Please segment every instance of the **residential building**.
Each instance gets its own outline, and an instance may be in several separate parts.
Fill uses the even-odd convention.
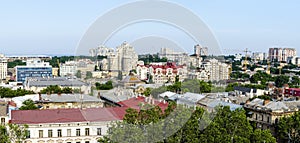
[[[293,57],[297,56],[296,55],[296,49],[292,48],[269,48],[269,60],[272,61],[276,61],[274,60],[287,62],[288,58]]]
[[[52,66],[48,63],[50,62],[44,62],[39,59],[28,59],[26,62],[26,66],[16,66],[16,80],[19,82],[25,82],[26,78],[31,77],[52,77]]]
[[[148,80],[148,81],[152,80],[152,82],[159,84],[165,83],[167,82],[174,83],[177,76],[178,76],[179,80],[179,81],[183,81],[186,78],[187,74],[187,67],[184,65],[176,65],[175,62],[171,63],[172,62],[169,62],[165,64],[161,63],[151,63],[148,65],[137,65],[136,69],[138,78],[142,80]]]
[[[17,124],[27,124],[29,133],[25,141],[27,143],[53,142],[60,143],[67,143],[71,142],[78,143],[76,142],[85,143],[95,143],[101,138],[107,134],[109,130],[109,125],[113,122],[118,121],[122,121],[126,111],[129,107],[134,109],[139,110],[144,106],[142,105],[150,104],[159,106],[163,111],[168,107],[168,103],[164,102],[160,102],[152,98],[136,97],[127,100],[116,103],[119,107],[105,108],[69,109],[58,109],[36,110],[20,110],[12,111],[10,123]]]
[[[131,87],[135,87],[136,85],[145,84],[145,82],[141,81],[137,76],[132,73],[129,74],[129,75],[125,77],[121,82],[120,80],[120,85],[126,88]]]
[[[194,46],[194,54],[200,56],[207,56],[208,54],[208,48],[207,47],[203,47],[198,44]]]
[[[169,61],[175,62],[180,65],[187,64],[188,64],[189,58],[188,54],[184,52],[177,52],[172,49],[168,48],[161,48],[160,52],[158,54],[159,58],[167,58],[168,62]]]
[[[99,46],[99,47],[92,49],[89,50],[90,56],[94,57],[97,56],[107,56],[114,53],[114,49],[113,48],[109,48],[104,46]]]
[[[7,58],[2,54],[0,54],[0,79],[2,79],[2,80],[7,78]]]
[[[231,65],[221,62],[216,59],[210,59],[208,60],[204,60],[206,61],[202,62],[201,69],[200,71],[205,71],[207,75],[208,76],[208,80],[213,81],[225,80],[230,78],[231,69]],[[201,73],[204,74],[206,74],[205,73]]]
[[[37,93],[51,85],[57,85],[62,88],[68,87],[74,90],[75,89],[76,89],[84,93],[85,94],[90,94],[91,92],[91,85],[78,80],[78,79],[62,77],[27,77],[24,83],[24,88],[27,90],[31,90]]]
[[[126,42],[125,42],[116,48],[116,49],[115,53],[111,53],[107,56],[108,64],[108,69],[112,71],[121,71],[125,73],[129,73],[130,70],[135,69],[135,65],[136,65],[138,60],[138,56],[135,51],[133,47]]]
[[[103,101],[100,99],[96,97],[85,94],[43,94],[39,95],[35,95],[35,96],[39,96],[39,100],[35,100],[35,102],[40,108],[41,109],[56,109],[75,108],[102,108],[103,106]]]
[[[293,113],[298,111],[300,106],[300,101],[273,101],[256,98],[256,99],[247,102],[244,106],[244,107],[248,112],[249,115],[248,120],[252,121],[256,123],[256,127],[262,129],[270,129],[274,135],[275,128],[276,123],[277,124],[281,117],[288,116],[292,115]]]
[[[51,60],[52,58],[51,56],[45,55],[9,55],[11,56],[7,56],[9,62],[15,61],[16,60],[20,60],[25,61],[29,59],[36,59],[47,60]]]
[[[62,63],[60,64],[59,73],[60,71],[60,76],[63,77],[72,77],[76,75],[77,70],[77,66],[75,61],[68,61],[64,63]]]
[[[251,55],[253,56],[251,57],[253,61],[257,63],[257,62],[262,61],[267,59],[267,54],[265,53],[259,52],[255,52]]]
[[[8,123],[8,102],[4,101],[5,100],[0,100],[0,125],[2,125]]]

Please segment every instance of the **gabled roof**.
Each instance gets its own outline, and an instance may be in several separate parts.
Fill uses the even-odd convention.
[[[122,120],[124,116],[126,113],[126,109],[131,108],[133,108],[139,110],[140,108],[140,103],[146,103],[144,97],[139,97],[135,98],[132,98],[118,103],[123,106],[121,107],[103,108],[98,108],[76,109],[57,109],[35,110],[16,110],[12,111],[11,115],[11,119],[10,121],[11,123],[20,124],[30,124],[51,123],[66,123],[71,122],[69,123],[76,122],[94,122],[111,121]],[[168,103],[166,103],[155,101],[154,104],[160,106],[163,112],[168,106]]]

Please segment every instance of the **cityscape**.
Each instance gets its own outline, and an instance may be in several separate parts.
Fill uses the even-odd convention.
[[[30,47],[16,49],[7,47],[1,47],[0,62],[0,143],[125,143],[129,142],[156,143],[213,143],[233,143],[237,142],[246,143],[300,143],[300,57],[298,53],[299,49],[294,47],[295,43],[285,44],[271,43],[277,46],[262,46],[258,48],[250,48],[246,43],[244,47],[225,49],[206,25],[192,25],[202,20],[198,17],[194,19],[195,14],[176,3],[165,1],[141,1],[127,3],[110,10],[98,18],[86,31],[73,54],[66,49],[60,48],[58,54],[46,48],[35,49],[39,52],[30,52]],[[160,27],[148,27],[155,20],[164,27],[172,25],[164,24],[172,21],[176,27],[189,35],[193,42],[187,42],[183,44],[166,36],[141,36],[135,39],[132,33],[142,33],[140,27],[130,27],[130,23],[136,24],[134,12],[142,15],[141,21],[147,23],[143,29],[148,32]],[[117,20],[106,21],[110,13],[114,14],[116,19],[131,19],[119,25]],[[169,8],[169,12],[176,11],[174,21],[165,8]],[[189,29],[181,20],[191,24],[193,28]],[[131,33],[120,30],[122,26],[129,29]],[[131,16],[127,17],[123,10],[128,10]],[[156,8],[157,13],[150,9],[151,5]],[[196,29],[204,32],[199,36]],[[123,31],[128,39],[121,36]],[[143,9],[134,10],[130,9],[136,7]],[[187,8],[192,4],[185,2]],[[106,27],[101,26],[102,22],[106,23]],[[156,19],[149,23],[150,18]],[[186,18],[180,17],[182,13]]]

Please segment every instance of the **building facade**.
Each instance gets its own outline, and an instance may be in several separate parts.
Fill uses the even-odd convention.
[[[24,83],[27,77],[52,77],[52,67],[48,62],[44,62],[39,59],[30,59],[26,61],[26,66],[17,66],[15,67],[16,71],[16,81]]]
[[[296,55],[296,49],[292,48],[269,48],[269,60],[272,61],[283,61],[287,62],[288,58],[293,57],[297,56]]]
[[[61,63],[60,66],[59,73],[60,71],[60,76],[63,77],[71,76],[71,77],[76,75],[77,70],[77,66],[75,62],[76,61],[68,61],[65,63]]]
[[[200,73],[202,74],[207,73],[208,79],[209,80],[213,81],[226,80],[230,78],[231,68],[232,67],[228,64],[221,62],[216,59],[210,59],[203,62],[202,63]],[[206,72],[203,72],[204,71]]]
[[[0,54],[0,79],[6,79],[7,75],[7,58],[2,54]]]
[[[183,81],[187,76],[187,67],[183,65],[177,65],[173,62],[174,63],[165,63],[167,64],[159,63],[153,63],[149,65],[137,65],[136,69],[138,78],[139,78],[142,80],[153,80],[151,81],[157,84],[163,84],[167,82],[174,83],[177,76],[178,76],[179,80],[179,81]]]
[[[133,47],[127,43],[125,42],[118,46],[117,48],[115,52],[116,53],[112,53],[107,56],[108,64],[108,69],[112,71],[121,71],[127,73],[129,73],[130,70],[134,69],[136,65],[138,60],[138,56]]]

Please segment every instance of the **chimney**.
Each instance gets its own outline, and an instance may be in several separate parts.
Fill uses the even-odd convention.
[[[271,100],[267,99],[265,101],[264,99],[263,105],[265,105],[269,103],[270,101]]]
[[[56,94],[59,96],[61,96],[61,93],[59,92]]]
[[[40,91],[38,94],[39,96],[39,101],[43,100],[42,99]]]
[[[155,100],[154,99],[150,100],[152,101],[152,105],[156,104],[155,103]]]
[[[98,91],[98,99],[100,99],[101,95],[100,96],[100,91]]]

